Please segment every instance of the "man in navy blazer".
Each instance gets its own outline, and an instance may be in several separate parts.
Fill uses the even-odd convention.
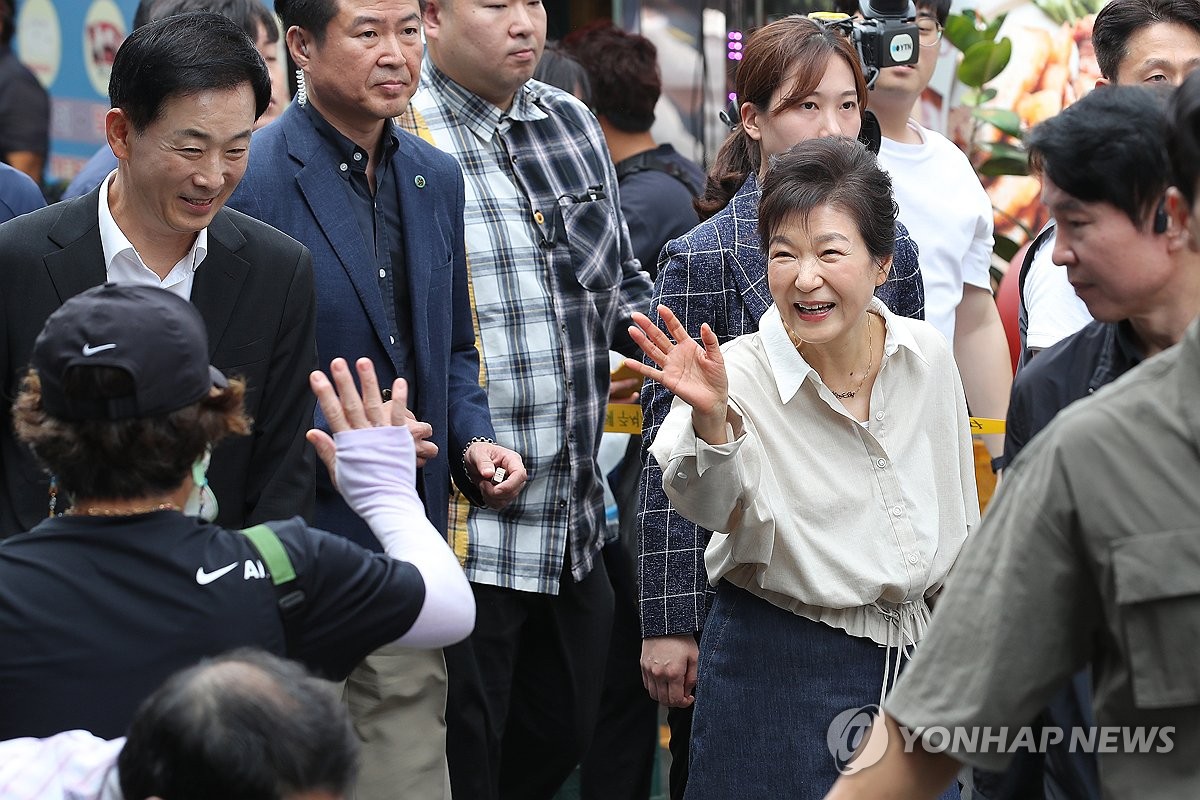
[[[395,376],[409,379],[411,409],[423,426],[414,427],[425,462],[417,479],[430,521],[445,535],[451,478],[476,501],[502,507],[522,485],[511,469],[502,485],[491,484],[484,457],[507,469],[517,454],[484,440],[494,436],[485,393],[479,383],[479,364],[468,297],[469,287],[463,244],[463,180],[457,162],[416,137],[388,124],[388,136],[394,136],[390,158],[391,177],[378,191],[395,190],[399,198],[399,227],[389,227],[382,212],[375,221],[404,260],[380,267],[381,253],[365,239],[351,208],[354,190],[339,173],[353,162],[353,152],[342,160],[323,136],[321,114],[311,93],[305,107],[293,102],[277,121],[254,135],[248,171],[228,204],[300,240],[312,252],[317,300],[317,341],[320,364],[337,357],[369,357],[377,366],[381,386],[389,386]],[[317,526],[347,535],[367,548],[380,548],[364,522],[353,513],[323,476],[318,475]],[[408,302],[399,306],[394,285],[388,297],[378,271],[388,271],[393,281],[405,280]],[[408,333],[410,345],[400,341]]]
[[[277,0],[292,58],[304,73],[304,87],[280,119],[254,135],[248,170],[230,204],[304,242],[313,254],[318,312],[317,334],[319,359],[370,357],[385,387],[396,377],[407,378],[421,470],[418,483],[430,522],[446,533],[451,478],[475,501],[500,509],[515,497],[526,477],[519,455],[495,443],[475,345],[463,235],[464,182],[457,161],[396,127],[390,119],[404,111],[421,72],[420,12],[417,0],[322,0],[303,2]],[[387,648],[366,660],[347,683],[346,697],[365,745],[357,797],[448,797],[444,750],[445,665],[438,654]],[[372,535],[319,473],[317,524],[372,545]]]
[[[314,403],[306,376],[316,367],[315,312],[311,259],[303,245],[262,223],[223,206],[243,172],[251,128],[270,100],[270,78],[252,42],[235,24],[216,14],[189,14],[146,25],[126,39],[114,60],[105,134],[119,161],[117,170],[89,195],[31,212],[0,225],[0,248],[4,266],[0,291],[0,537],[31,529],[53,509],[60,514],[70,505],[66,496],[51,496],[51,482],[13,435],[10,405],[26,372],[33,344],[47,317],[71,296],[108,281],[153,285],[190,300],[205,319],[212,363],[227,374],[246,379],[246,411],[253,419],[253,435],[221,443],[213,452],[207,478],[219,504],[218,523],[235,529],[299,514],[311,516],[315,468],[312,450],[305,441]],[[96,353],[108,343],[93,342]]]

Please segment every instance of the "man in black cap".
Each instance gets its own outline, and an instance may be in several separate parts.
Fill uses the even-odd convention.
[[[107,738],[123,735],[139,703],[172,673],[205,657],[250,644],[290,656],[326,678],[343,679],[364,655],[391,641],[412,647],[440,647],[462,640],[474,626],[473,595],[454,554],[425,516],[415,486],[415,447],[406,425],[406,385],[398,379],[392,387],[393,401],[386,409],[369,359],[355,364],[361,397],[344,359],[331,364],[333,383],[319,370],[308,376],[333,434],[313,430],[308,435],[351,508],[365,520],[385,552],[375,554],[339,536],[308,528],[298,516],[238,532],[181,513],[204,479],[194,467],[220,439],[249,431],[242,404],[247,386],[210,366],[204,321],[193,305],[171,293],[151,287],[105,284],[70,299],[46,321],[13,411],[16,433],[54,474],[73,503],[70,510],[0,544],[0,740],[83,729]]]

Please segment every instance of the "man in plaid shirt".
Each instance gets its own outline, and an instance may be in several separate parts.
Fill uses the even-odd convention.
[[[451,503],[450,534],[475,590],[479,615],[467,647],[449,651],[448,752],[454,796],[486,799],[496,797],[551,798],[585,752],[596,721],[614,600],[600,554],[606,532],[602,482],[595,460],[609,394],[609,348],[635,353],[626,331],[631,311],[648,309],[652,286],[634,256],[618,201],[616,176],[597,123],[588,109],[568,94],[530,79],[546,39],[546,9],[536,0],[503,0],[483,6],[469,0],[428,0],[424,17],[429,56],[404,125],[458,159],[466,178],[465,235],[485,385],[497,436],[523,454],[530,478],[521,497],[501,511],[469,506],[462,497]]]

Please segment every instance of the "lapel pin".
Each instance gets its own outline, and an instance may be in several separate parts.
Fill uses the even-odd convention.
[[[420,175],[416,175],[414,179],[414,183],[418,189],[425,187],[426,183],[424,176]]]

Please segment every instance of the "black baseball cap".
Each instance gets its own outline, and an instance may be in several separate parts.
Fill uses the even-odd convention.
[[[105,283],[69,299],[48,318],[35,343],[30,364],[40,378],[43,407],[49,415],[66,420],[111,420],[159,416],[200,401],[214,386],[227,387],[225,375],[209,364],[207,331],[203,319],[193,304],[166,290],[148,286]],[[74,369],[94,366],[113,367],[124,371],[132,378],[133,393],[123,397],[107,398],[64,391],[64,379]]]

